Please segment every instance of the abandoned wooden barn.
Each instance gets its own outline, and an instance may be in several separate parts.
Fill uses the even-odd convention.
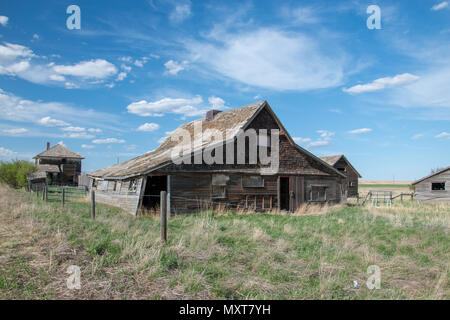
[[[344,186],[344,190],[348,197],[354,197],[358,196],[358,179],[362,177],[357,170],[353,166],[344,155],[335,155],[331,156],[325,156],[320,158],[333,167],[346,175],[346,180]]]
[[[415,188],[415,196],[417,201],[424,202],[450,202],[450,166],[449,166],[414,182],[412,184]]]
[[[262,101],[224,112],[210,110],[205,117],[182,125],[176,130],[155,150],[132,159],[91,173],[92,186],[96,191],[96,200],[105,203],[120,207],[135,215],[158,206],[160,190],[169,192],[169,212],[173,214],[198,211],[206,207],[221,205],[231,208],[249,208],[259,210],[275,209],[293,211],[305,202],[311,203],[340,202],[345,199],[344,186],[346,175],[296,144],[266,101]],[[200,162],[196,162],[196,156],[203,153],[211,144],[202,140],[198,143],[198,136],[203,136],[209,130],[214,130],[227,138],[214,138],[214,145],[223,147],[212,152],[222,154],[228,161],[228,156],[235,161],[223,163],[217,162],[212,164],[201,158]],[[258,157],[255,161],[249,153],[253,145],[258,149],[264,148],[272,156],[275,152],[278,156],[277,171],[268,170],[268,164]],[[191,152],[178,157],[189,161],[182,163],[173,159],[173,151],[180,148],[179,137],[182,132],[188,132],[193,139]],[[245,140],[245,164],[237,164],[239,141]],[[252,130],[262,135],[255,140],[251,140],[245,135]],[[264,136],[264,128],[271,133],[268,137]],[[195,131],[195,127],[200,127],[200,133]]]

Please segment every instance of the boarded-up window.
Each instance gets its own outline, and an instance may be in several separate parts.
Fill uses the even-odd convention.
[[[108,181],[101,181],[100,187],[97,189],[102,190],[107,190],[108,185]]]
[[[324,186],[313,186],[311,187],[310,196],[310,200],[313,201],[326,201],[326,187]]]
[[[247,188],[251,187],[252,188],[260,188],[264,187],[264,181],[262,177],[260,176],[245,176],[243,177],[242,178],[242,186]]]
[[[226,186],[212,186],[212,196],[210,196],[214,199],[221,199],[226,198]]]
[[[445,187],[445,182],[433,182],[431,186],[431,189],[434,191],[442,190],[446,190]]]
[[[129,192],[136,192],[137,188],[137,180],[135,179],[131,179],[133,180],[130,180],[129,185],[129,189],[128,187]]]

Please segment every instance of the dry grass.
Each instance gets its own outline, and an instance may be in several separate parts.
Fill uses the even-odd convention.
[[[0,186],[0,298],[51,299],[209,299],[213,298],[258,299],[450,299],[448,218],[450,214],[450,205],[395,205],[389,208],[326,206],[302,206],[294,215],[284,212],[252,213],[242,210],[233,213],[223,208],[216,208],[214,214],[209,207],[203,214],[179,216],[168,219],[168,244],[159,242],[159,219],[157,215],[134,218],[114,208],[98,205],[96,221],[90,220],[88,203],[68,203],[63,210],[59,204],[46,203],[28,194]],[[376,264],[382,269],[382,289],[370,291],[365,285],[367,278],[367,266]],[[82,290],[69,290],[66,286],[68,265],[80,265]],[[360,288],[353,288],[354,279],[360,283]],[[437,225],[441,228],[430,227],[423,224]]]

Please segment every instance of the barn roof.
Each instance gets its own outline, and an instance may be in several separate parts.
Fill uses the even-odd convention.
[[[57,165],[43,164],[39,164],[38,167],[38,171],[41,172],[46,172],[57,173],[61,172],[59,166]]]
[[[60,144],[56,144],[56,145],[40,153],[34,157],[32,158],[40,158],[44,157],[49,158],[73,158],[84,159],[84,157],[72,151],[66,147]]]
[[[194,136],[194,126],[201,123],[202,131],[209,130],[218,130],[224,138],[222,142],[226,140],[234,139],[242,128],[243,131],[262,109],[267,106],[271,113],[271,108],[266,101],[260,101],[242,107],[218,113],[212,120],[208,121],[204,118],[189,122],[180,126],[155,150],[134,158],[91,173],[88,175],[95,177],[123,179],[148,173],[166,165],[172,163],[172,152],[175,147],[180,147],[180,145],[178,137],[183,130],[187,130],[192,138],[192,152],[197,152],[208,146],[208,141],[203,141],[201,132]],[[294,143],[295,147],[301,150],[314,158],[340,175],[345,176],[320,159],[311,154]],[[280,127],[285,131],[291,141],[293,140],[279,122]],[[214,143],[222,143],[215,139]],[[277,122],[279,121],[273,113]]]
[[[329,165],[333,166],[344,156],[341,154],[339,155],[327,156],[319,157],[323,160],[329,164]]]
[[[352,165],[348,159],[342,154],[337,155],[327,156],[319,157],[333,167],[342,157],[350,167],[356,172],[360,179],[362,177],[359,173]]]
[[[418,180],[413,182],[412,185],[418,184],[419,183],[427,179],[440,174],[448,170],[450,170],[450,166],[449,166],[445,168],[437,171],[438,172],[433,173]]]

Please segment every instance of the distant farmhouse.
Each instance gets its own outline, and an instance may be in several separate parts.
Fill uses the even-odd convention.
[[[206,117],[182,125],[155,150],[132,159],[90,173],[97,201],[121,207],[133,215],[159,207],[161,191],[168,191],[168,211],[172,214],[197,211],[206,207],[219,206],[230,208],[248,208],[261,211],[273,209],[294,211],[304,203],[338,203],[346,200],[347,178],[345,173],[312,154],[296,144],[266,101],[262,101],[242,107],[223,112],[215,110],[208,111]],[[236,159],[240,142],[245,141],[245,164],[216,163],[208,164],[204,158],[200,163],[194,161],[197,155],[206,152],[207,145],[197,141],[208,129],[224,135],[222,139],[214,140],[215,146],[222,146],[223,158]],[[268,173],[267,168],[260,156],[252,161],[248,150],[252,148],[266,148],[271,155],[277,153],[273,149],[275,139],[279,144],[279,159],[278,170],[274,173]],[[192,143],[193,147],[186,155],[179,155],[190,161],[183,163],[173,158],[173,151],[181,145],[178,140],[181,132],[188,132],[193,139]],[[249,140],[245,135],[252,130],[259,133],[255,140]],[[260,134],[265,131],[270,133],[269,137]],[[195,128],[199,126],[202,131],[196,133]],[[280,136],[272,136],[273,131],[278,132]]]
[[[320,158],[333,167],[346,175],[345,190],[348,192],[347,197],[354,197],[358,196],[358,179],[362,177],[358,172],[352,165],[344,155],[335,155],[331,156],[325,156]]]
[[[27,175],[30,189],[42,188],[42,184],[48,183],[49,184],[76,185],[78,182],[78,177],[81,172],[82,159],[85,159],[82,156],[70,150],[61,144],[57,144],[51,148],[49,142],[47,142],[46,150],[40,153],[33,158],[38,169],[37,172]]]
[[[428,202],[450,202],[450,166],[445,168],[416,181],[411,184],[415,187],[415,193],[417,201]]]

